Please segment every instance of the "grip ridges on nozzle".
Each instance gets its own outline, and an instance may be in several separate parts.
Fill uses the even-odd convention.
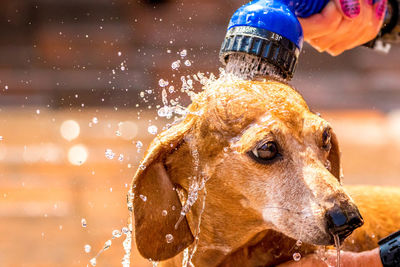
[[[267,31],[249,27],[236,27],[227,33],[227,34],[221,48],[220,57],[221,60],[225,65],[230,55],[236,53],[242,53],[252,55],[257,57],[261,60],[266,61],[280,71],[282,78],[287,79],[292,79],[296,67],[299,50],[293,43],[283,37]]]

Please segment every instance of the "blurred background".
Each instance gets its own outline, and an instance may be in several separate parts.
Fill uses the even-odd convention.
[[[187,105],[190,98],[179,90],[190,79],[186,76],[200,72],[218,75],[218,53],[230,15],[246,1],[230,0],[45,0],[0,0],[0,266],[86,266],[112,235],[113,230],[121,230],[127,220],[126,198],[127,188],[147,145],[168,121],[157,116],[157,109],[163,105],[161,93],[166,87],[167,99]],[[302,93],[312,109],[319,112],[332,123],[340,141],[343,154],[345,183],[400,186],[400,47],[393,47],[389,55],[383,55],[364,48],[358,48],[335,58],[314,51],[306,45],[292,84]],[[112,239],[112,246],[97,258],[97,266],[120,266],[123,255],[122,237]],[[132,266],[149,266],[148,262],[133,251]],[[194,81],[194,91],[200,91],[201,85]]]

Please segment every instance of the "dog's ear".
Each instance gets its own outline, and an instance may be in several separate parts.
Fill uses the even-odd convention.
[[[342,174],[341,163],[341,154],[337,137],[335,133],[331,132],[331,149],[328,156],[328,160],[330,161],[331,165],[330,173],[331,172],[340,182]]]
[[[194,122],[195,118],[188,118],[181,123],[174,126],[160,134],[151,144],[143,161],[133,179],[132,188],[134,195],[134,202],[135,236],[137,248],[143,257],[157,261],[165,260],[173,257],[190,245],[194,239],[186,218],[180,222],[175,230],[175,226],[181,215],[181,210],[182,206],[177,194],[164,165],[166,157],[182,142],[185,135],[191,128]]]

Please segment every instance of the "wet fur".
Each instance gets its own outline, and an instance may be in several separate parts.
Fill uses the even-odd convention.
[[[218,81],[196,97],[189,109],[190,113],[183,121],[160,134],[151,144],[139,170],[133,179],[135,229],[136,243],[140,252],[144,257],[162,261],[162,266],[182,266],[182,249],[193,244],[201,217],[200,231],[197,250],[192,260],[196,266],[271,266],[291,259],[294,250],[306,254],[316,250],[314,244],[324,245],[332,244],[332,238],[325,228],[324,212],[335,203],[356,203],[365,220],[365,225],[353,233],[346,241],[344,250],[361,251],[376,247],[379,239],[400,228],[400,190],[371,187],[351,187],[344,189],[340,184],[341,175],[339,147],[335,135],[332,135],[332,148],[328,153],[321,148],[321,138],[323,129],[330,127],[328,123],[311,112],[301,96],[289,86],[275,81]],[[268,138],[276,140],[284,153],[282,160],[266,165],[255,162],[247,154],[258,142]],[[196,202],[176,230],[175,223],[180,219],[180,211],[186,200],[189,190],[189,177],[202,177],[206,179],[206,190],[201,190]],[[165,239],[166,234],[173,234],[174,241],[168,244]],[[294,247],[297,239],[303,240],[303,245],[299,248]],[[329,171],[325,166],[327,159],[332,163]],[[161,216],[163,210],[169,211],[167,216]],[[194,150],[198,161],[194,163]],[[139,195],[146,196],[146,202]]]

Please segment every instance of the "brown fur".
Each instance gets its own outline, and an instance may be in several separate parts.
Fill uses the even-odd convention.
[[[180,266],[182,262],[182,250],[198,238],[197,250],[192,260],[196,266],[270,266],[290,259],[295,249],[304,254],[314,251],[315,245],[332,245],[332,237],[326,230],[325,211],[336,203],[354,203],[340,184],[341,174],[339,145],[333,132],[330,151],[321,150],[321,137],[324,129],[330,128],[328,123],[311,112],[301,96],[289,86],[275,81],[218,81],[197,96],[189,108],[190,113],[183,121],[160,134],[152,143],[133,181],[136,243],[141,254],[154,260],[163,260],[163,266]],[[397,209],[400,204],[400,191],[396,189],[357,187],[347,189],[364,216],[365,225],[348,238],[344,246],[345,250],[360,251],[375,248],[378,239],[400,228],[400,215]],[[276,140],[283,155],[282,160],[266,165],[255,162],[246,154],[261,140]],[[197,200],[176,230],[173,225],[179,220],[179,213],[188,196],[191,179],[206,179],[205,190],[200,190]],[[170,233],[174,236],[173,242],[167,243],[164,237]],[[305,243],[297,249],[295,243],[298,238]],[[332,165],[329,171],[324,164],[328,159]],[[164,209],[168,212],[167,216],[160,215]],[[144,202],[140,195],[148,199]]]

